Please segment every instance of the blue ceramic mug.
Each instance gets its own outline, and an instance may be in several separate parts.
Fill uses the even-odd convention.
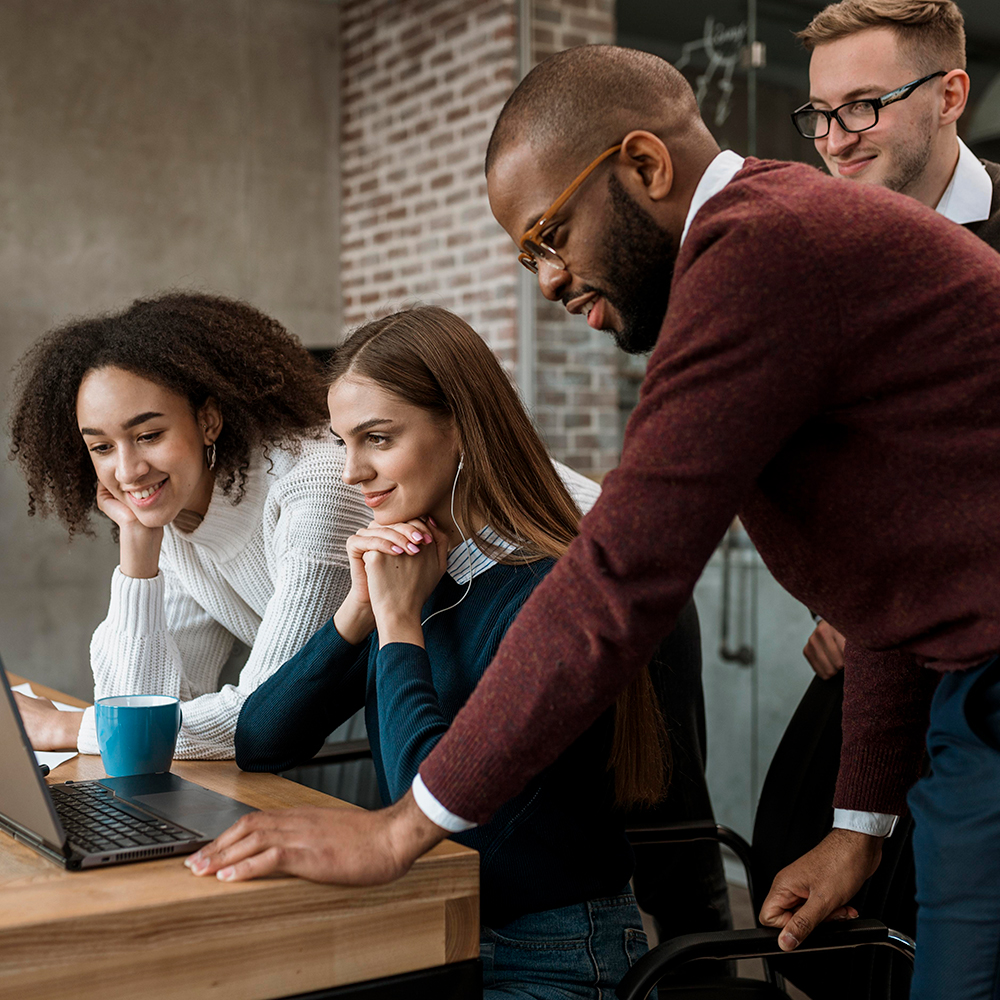
[[[169,771],[182,719],[179,698],[157,695],[126,695],[102,698],[95,701],[95,717],[98,742],[104,767],[108,776],[116,777]]]

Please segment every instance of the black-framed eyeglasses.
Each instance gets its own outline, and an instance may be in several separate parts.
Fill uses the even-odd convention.
[[[848,102],[832,110],[817,109],[808,103],[791,113],[792,121],[800,135],[808,139],[824,138],[830,133],[831,121],[835,119],[843,130],[850,133],[857,133],[873,128],[878,122],[880,109],[909,97],[918,87],[932,79],[946,75],[946,71],[937,71],[900,87],[880,97]]]

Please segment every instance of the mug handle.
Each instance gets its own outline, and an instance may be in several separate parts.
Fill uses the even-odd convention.
[[[183,715],[182,710],[180,706],[180,702],[178,700],[177,710],[178,708],[177,717],[177,724],[175,734],[175,739],[179,733],[182,726],[183,719]]]

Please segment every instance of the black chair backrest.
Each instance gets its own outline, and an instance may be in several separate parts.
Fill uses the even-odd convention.
[[[759,800],[753,836],[753,883],[759,897],[753,903],[758,911],[777,872],[815,846],[830,831],[833,817],[832,803],[840,757],[843,678],[839,675],[829,680],[814,678],[790,721],[770,765]],[[907,962],[880,949],[855,949],[846,953],[806,955],[776,960],[773,967],[815,1000],[907,998],[910,972]],[[852,902],[862,917],[875,918],[913,937],[915,930],[915,912],[911,820],[905,816],[884,844],[880,866]]]

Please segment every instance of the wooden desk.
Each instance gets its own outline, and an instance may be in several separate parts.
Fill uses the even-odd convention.
[[[77,872],[68,872],[0,832],[0,997],[16,1000],[267,1000],[474,959],[478,954],[478,854],[447,840],[420,859],[403,879],[386,886],[364,889],[319,885],[287,876],[231,885],[191,875],[178,857]],[[258,808],[309,805],[342,808],[356,807],[275,775],[242,773],[233,761],[175,761],[175,773]],[[80,756],[58,767],[47,780],[52,783],[105,776],[99,756]],[[32,683],[35,692],[77,706],[81,701]]]

